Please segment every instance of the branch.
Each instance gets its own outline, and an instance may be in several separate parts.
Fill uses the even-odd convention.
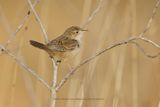
[[[17,58],[19,57],[17,57],[13,54],[6,48],[4,47],[8,46],[8,45],[11,41],[11,40],[15,39],[13,38],[17,36],[16,35],[22,28],[29,17],[30,15],[30,11],[31,11],[30,9],[27,13],[27,14],[22,20],[18,26],[16,30],[7,41],[5,45],[5,46],[0,45],[1,51],[4,52],[10,56],[24,69],[30,73],[35,77],[36,77],[37,81],[38,80],[50,90],[50,87],[47,82],[40,77],[40,76],[35,73],[35,71],[34,71],[30,68],[24,63]],[[35,3],[34,1],[33,7],[35,7],[35,6],[39,1],[40,0],[35,0]]]
[[[151,55],[145,52],[145,51],[138,43],[134,41],[130,41],[129,43],[135,44],[137,47],[146,57],[151,58],[155,58],[159,56],[160,54],[160,53],[159,53],[155,55]]]
[[[83,29],[84,28],[88,25],[90,24],[90,23],[94,18],[100,10],[102,8],[102,4],[103,0],[99,0],[99,1],[96,8],[95,9],[88,18],[84,24],[82,24]],[[74,68],[76,69],[74,69],[65,76],[63,80],[62,79],[60,83],[59,84],[59,86],[58,84],[55,88],[55,92],[53,93],[56,93],[61,87],[68,79],[75,71],[83,65],[84,65],[83,62],[76,67]],[[84,60],[84,62],[85,62],[85,61]],[[86,61],[86,63],[87,63],[87,62]]]
[[[145,34],[149,29],[150,28],[154,18],[156,14],[158,8],[160,4],[160,0],[157,0],[157,1],[154,8],[152,12],[152,14],[144,30],[144,31],[139,34],[140,37],[144,36]]]
[[[144,41],[151,44],[156,47],[159,48],[160,48],[160,45],[157,44],[151,40],[143,37],[137,37],[140,39],[143,41]]]
[[[86,26],[90,24],[90,23],[100,10],[102,8],[102,4],[103,0],[99,0],[99,1],[96,8],[95,9],[91,14],[86,21],[86,22],[81,26],[85,28]]]
[[[21,21],[19,25],[17,26],[16,31],[12,34],[11,35],[11,36],[7,41],[5,45],[6,48],[8,45],[11,41],[12,40],[16,37],[17,33],[21,30],[25,23],[28,19],[30,15],[30,9]],[[33,3],[34,8],[36,5],[39,1],[40,0],[35,0],[34,5]]]
[[[7,54],[15,60],[20,66],[21,67],[25,70],[27,71],[32,75],[45,86],[50,90],[50,87],[47,82],[43,79],[37,74],[34,72],[36,71],[34,71],[24,63],[20,60],[19,59],[18,57],[17,57],[7,49],[3,46],[1,44],[0,46],[1,50]]]
[[[152,12],[152,14],[148,22],[146,27],[142,33],[139,33],[141,34],[137,37],[131,37],[127,39],[111,45],[111,46],[108,47],[94,55],[88,58],[81,63],[72,70],[67,74],[66,75],[63,80],[61,80],[59,84],[58,84],[56,88],[56,93],[66,82],[77,70],[78,69],[85,64],[91,61],[102,54],[113,48],[118,46],[123,45],[130,43],[132,43],[136,45],[144,55],[150,58],[155,58],[159,56],[160,55],[160,51],[157,55],[151,55],[147,54],[141,46],[136,42],[133,41],[139,39],[141,40],[150,44],[151,44],[156,47],[160,49],[160,45],[157,44],[149,39],[142,37],[149,29],[153,20],[154,16],[155,16],[160,3],[160,0],[158,0],[156,3],[156,4]],[[100,0],[98,5],[97,7],[90,16],[84,25],[84,27],[88,25],[94,17],[97,14],[101,7],[101,4],[103,0]]]
[[[154,46],[160,49],[160,45],[159,45],[152,41],[146,38],[142,37],[138,37],[134,36],[135,37],[131,37],[121,41],[113,44],[106,48],[102,50],[96,54],[88,58],[78,65],[72,70],[68,73],[65,75],[64,79],[60,81],[61,82],[57,85],[56,90],[57,93],[59,90],[67,81],[76,71],[77,73],[77,69],[78,69],[87,63],[88,63],[97,57],[112,49],[116,47],[130,43],[138,44],[139,45],[137,45],[140,49],[147,57],[152,58],[158,57],[160,54],[159,52],[158,54],[154,56],[146,54],[144,50],[143,50],[138,43],[132,41],[137,40],[138,40],[138,39],[153,45]]]
[[[51,61],[52,59],[53,71],[53,75],[51,88],[50,92],[51,90],[51,107],[55,107],[56,103],[55,99],[56,97],[55,87],[57,83],[57,77],[58,65],[56,65],[56,63],[52,58]],[[31,0],[27,0],[34,15],[38,24],[39,24],[41,30],[45,39],[45,42],[48,43],[49,42],[48,37],[48,36],[42,23],[39,16],[38,15],[33,6],[31,2]]]
[[[52,63],[54,68],[53,71],[53,75],[52,79],[53,77],[51,88],[51,107],[56,107],[56,102],[55,97],[56,99],[56,93],[55,88],[57,84],[57,77],[58,73],[57,75],[58,71],[58,64],[56,63],[57,62],[52,59]]]
[[[31,0],[27,0],[30,7],[34,15],[36,20],[40,26],[40,28],[42,32],[46,43],[48,43],[49,39],[48,41],[48,36],[42,23],[40,19],[40,18],[35,10],[33,4],[32,6]]]

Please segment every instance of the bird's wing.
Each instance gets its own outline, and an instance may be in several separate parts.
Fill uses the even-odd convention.
[[[66,50],[71,51],[80,46],[79,45],[79,44],[77,40],[73,39],[69,39],[67,40],[61,41],[63,46]]]
[[[68,38],[64,36],[61,36],[53,40],[47,44],[48,48],[52,50],[53,51],[57,51],[64,52],[74,50],[77,46],[78,48],[79,44],[77,40],[72,39],[68,39]]]

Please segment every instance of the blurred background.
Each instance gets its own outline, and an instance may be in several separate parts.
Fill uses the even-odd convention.
[[[59,91],[57,94],[57,98],[67,99],[80,98],[85,99],[92,98],[103,99],[101,100],[56,100],[56,107],[160,107],[160,59],[158,58],[152,59],[148,58],[142,53],[132,44],[127,44],[129,45],[120,46],[113,49],[96,58],[79,69],[65,84]],[[63,61],[58,70],[58,82],[73,68],[85,59],[93,55],[111,44],[124,39],[133,35],[137,35],[143,31],[151,15],[157,0],[103,0],[102,7],[88,26],[87,25],[88,32],[83,34],[81,50],[74,56],[70,57]],[[8,56],[7,54],[1,53],[0,56],[0,107],[49,107],[50,103],[50,92],[34,77],[15,62],[12,57]],[[63,33],[65,29],[73,25],[82,25],[97,6],[99,0],[41,0],[35,7],[36,10],[45,28],[50,40],[55,38]],[[53,67],[47,53],[33,47],[29,44],[29,40],[35,40],[44,43],[43,35],[38,24],[35,19],[35,18],[32,12],[22,28],[12,40],[12,41],[7,47],[10,51],[16,55],[19,59],[25,63],[50,84],[52,80],[52,73]],[[22,22],[23,18],[27,13],[30,8],[26,0],[0,0],[0,44],[4,45],[6,42],[12,35],[15,31],[18,25]],[[157,43],[160,43],[160,29],[159,31],[160,23],[160,9],[158,9],[150,30],[144,35]],[[141,41],[137,42],[144,48],[147,53],[154,54],[158,53],[158,49]]]

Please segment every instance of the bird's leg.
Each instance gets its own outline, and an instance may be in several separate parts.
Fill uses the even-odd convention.
[[[59,65],[61,62],[62,61],[57,59],[57,61],[52,55],[48,56],[56,62],[56,65]]]
[[[1,51],[4,52],[4,49],[2,47]]]
[[[53,56],[48,56],[52,59],[54,59]]]
[[[61,60],[57,60],[56,63],[58,66],[61,62]]]

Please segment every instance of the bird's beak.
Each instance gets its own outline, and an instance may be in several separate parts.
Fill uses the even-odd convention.
[[[79,30],[84,31],[89,31],[86,29],[82,29],[82,28]]]

